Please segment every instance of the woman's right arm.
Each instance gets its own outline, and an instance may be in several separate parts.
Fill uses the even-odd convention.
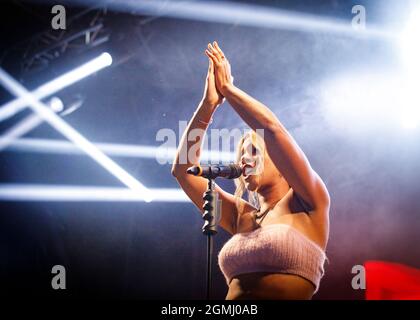
[[[209,60],[209,70],[206,81],[206,85],[203,98],[188,125],[180,141],[172,168],[172,174],[185,192],[202,213],[204,212],[202,207],[204,203],[202,198],[204,193],[207,189],[207,179],[200,177],[187,174],[186,171],[190,166],[199,165],[203,139],[208,125],[216,109],[223,101],[223,97],[217,92],[214,81],[214,76],[212,62]],[[226,192],[216,185],[215,190],[219,193],[219,198],[222,202],[222,208],[220,226],[228,232],[232,234],[236,233],[237,211],[235,197],[231,194]]]

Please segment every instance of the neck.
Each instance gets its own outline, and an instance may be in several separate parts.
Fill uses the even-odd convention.
[[[277,182],[269,185],[261,186],[258,190],[258,197],[260,205],[260,212],[264,212],[268,209],[274,206],[286,195],[290,188],[288,184],[285,179],[281,176],[281,181],[275,181]]]

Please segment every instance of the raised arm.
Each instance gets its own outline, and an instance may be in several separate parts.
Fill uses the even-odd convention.
[[[203,139],[208,125],[216,109],[223,102],[223,97],[216,89],[214,75],[214,69],[212,61],[209,58],[209,67],[204,94],[203,98],[190,121],[181,139],[174,161],[172,168],[172,174],[185,192],[202,213],[203,200],[202,197],[207,188],[207,179],[200,177],[190,175],[185,173],[188,167],[199,164]],[[235,197],[231,194],[226,192],[216,185],[216,189],[222,202],[222,211],[221,215],[220,226],[228,232],[232,234],[236,232],[237,211]]]
[[[205,53],[213,60],[215,68],[216,84],[217,88],[223,95],[238,114],[253,130],[260,129],[264,129],[264,139],[268,153],[275,165],[285,178],[294,191],[315,211],[326,212],[329,208],[329,197],[328,192],[323,182],[316,172],[312,169],[308,160],[303,152],[295,141],[271,110],[263,104],[252,97],[240,89],[233,85],[232,78],[230,72],[230,65],[224,54],[215,41],[212,46],[210,43]]]

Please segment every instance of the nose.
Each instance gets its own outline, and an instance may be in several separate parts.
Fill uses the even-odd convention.
[[[250,158],[245,155],[242,155],[241,160],[241,164],[245,165],[249,163],[250,162]]]
[[[241,165],[242,169],[245,165],[247,165],[251,167],[255,167],[256,163],[256,161],[251,157],[247,157],[246,155],[242,155],[241,160]]]

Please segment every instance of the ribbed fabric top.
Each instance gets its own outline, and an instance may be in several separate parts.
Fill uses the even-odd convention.
[[[274,224],[263,226],[250,232],[240,233],[235,234],[230,240],[226,242],[218,255],[218,262],[228,285],[234,276],[241,274],[257,272],[266,272],[290,274],[298,275],[308,280],[314,284],[317,292],[319,286],[320,280],[324,274],[324,264],[326,257],[324,250],[311,240],[294,228],[285,224]]]

